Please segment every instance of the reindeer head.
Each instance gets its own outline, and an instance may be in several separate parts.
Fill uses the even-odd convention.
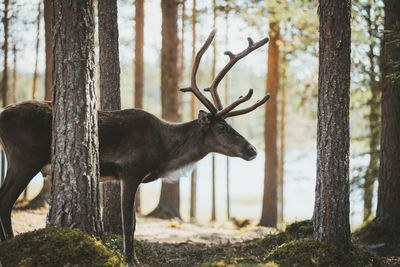
[[[237,55],[227,50],[224,54],[229,56],[230,60],[215,78],[210,87],[203,90],[210,92],[213,100],[213,104],[201,92],[197,85],[196,76],[200,61],[203,55],[212,42],[215,36],[216,30],[214,29],[210,34],[208,38],[196,55],[192,68],[191,79],[191,87],[181,88],[180,91],[185,92],[192,92],[209,111],[209,113],[200,110],[198,120],[201,129],[205,132],[205,145],[212,148],[212,152],[215,152],[234,157],[240,157],[246,160],[251,160],[255,158],[257,154],[255,147],[251,145],[248,141],[231,127],[225,120],[225,118],[236,116],[250,112],[262,105],[269,99],[270,95],[268,94],[261,100],[249,107],[239,110],[233,111],[237,106],[249,100],[253,93],[253,88],[248,91],[247,95],[239,97],[236,101],[223,108],[217,89],[220,82],[227,73],[234,65],[238,61],[253,51],[267,43],[270,39],[266,38],[258,42],[254,43],[252,39],[248,37],[248,47]]]

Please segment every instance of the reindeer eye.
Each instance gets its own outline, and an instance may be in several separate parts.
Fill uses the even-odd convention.
[[[221,133],[225,131],[226,129],[225,125],[221,124],[219,126],[218,124],[218,128],[217,126],[219,132]]]

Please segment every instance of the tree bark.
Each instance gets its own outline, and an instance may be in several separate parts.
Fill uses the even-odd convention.
[[[379,163],[379,155],[380,125],[380,83],[376,81],[376,56],[374,52],[376,46],[374,41],[370,41],[369,46],[368,57],[370,65],[369,71],[369,88],[371,91],[371,97],[368,103],[370,109],[370,113],[368,117],[369,121],[370,136],[369,139],[369,152],[370,158],[368,168],[366,172],[363,191],[364,191],[364,208],[363,221],[367,221],[372,215],[372,202],[373,198],[374,184],[377,179],[379,172],[378,161]],[[373,16],[370,3],[365,6],[367,15],[365,16],[367,24],[368,37],[372,40],[376,38],[373,28]]]
[[[52,63],[53,59],[52,46],[52,30],[51,26],[52,20],[52,0],[44,0],[44,12],[45,34],[45,54],[46,59],[45,76],[45,100],[51,101],[52,99]]]
[[[351,32],[350,28],[351,0],[338,0],[334,1],[320,0],[319,53],[318,114],[317,149],[317,176],[315,196],[315,203],[313,220],[314,230],[314,238],[320,241],[348,250],[350,242],[349,207],[349,114],[350,62],[350,38]]]
[[[215,153],[212,153],[212,204],[211,221],[216,221],[216,178]],[[216,73],[216,41],[214,41],[212,45],[213,45],[213,54],[212,73],[212,80],[214,80]],[[213,0],[213,28],[216,28],[216,19],[217,15],[216,11],[216,0]]]
[[[162,40],[161,63],[161,86],[162,90],[161,94],[162,102],[162,118],[174,122],[180,121],[178,97],[178,81],[179,75],[177,62],[178,56],[178,46],[179,44],[178,37],[177,16],[178,0],[161,0],[162,16]],[[179,181],[170,183],[162,181],[162,185],[160,199],[159,203],[155,210],[150,213],[149,216],[164,218],[180,218],[179,203],[180,203],[179,190]]]
[[[399,48],[391,31],[395,30],[398,35],[400,18],[400,2],[392,0],[385,0],[384,36],[383,59],[383,70],[382,106],[381,121],[382,125],[381,132],[381,141],[379,177],[378,197],[378,201],[375,224],[383,229],[385,232],[393,234],[392,229],[398,229],[400,222],[400,163],[400,82],[392,80],[388,75],[400,72],[394,67],[392,62],[400,62],[400,53]]]
[[[194,168],[191,175],[191,188],[190,211],[190,220],[192,223],[196,222],[197,208],[196,204],[197,200],[197,168]],[[192,15],[192,65],[193,63],[195,58],[196,48],[196,14],[197,16],[196,7],[196,0],[193,0]],[[192,94],[191,97],[191,119],[195,119],[197,115],[197,106],[196,99]]]
[[[184,78],[184,72],[185,64],[184,59],[185,61],[184,50],[185,29],[185,24],[186,16],[185,11],[186,13],[186,0],[182,0],[178,2],[181,7],[181,14],[180,18],[181,22],[181,37],[179,41],[179,57],[178,62],[179,74],[178,83],[180,87],[182,83]],[[183,98],[183,94],[179,93],[178,96],[179,114],[182,114],[182,110],[183,106],[182,104]]]
[[[32,99],[36,99],[37,97],[37,80],[38,72],[37,68],[38,64],[38,58],[40,39],[40,25],[42,12],[41,9],[41,2],[39,2],[38,6],[37,25],[36,45],[35,56],[35,63],[33,80],[32,97]]]
[[[185,65],[184,60],[185,60],[184,53],[184,45],[185,25],[185,17],[186,5],[185,0],[181,0],[180,2],[181,8],[181,38],[179,41],[179,58],[178,62],[179,70],[179,77],[178,82],[179,86],[181,86],[183,82],[184,76],[184,69]],[[179,114],[182,114],[182,109],[183,105],[182,104],[183,98],[183,94],[179,93],[178,96],[178,102],[180,110],[179,109]]]
[[[4,34],[3,52],[4,54],[4,64],[2,82],[2,89],[1,87],[2,97],[3,107],[7,106],[8,104],[8,51],[8,46],[9,26],[9,18],[8,14],[9,8],[9,0],[4,0],[3,20]]]
[[[45,100],[52,101],[52,34],[51,29],[52,7],[52,0],[44,0],[44,12],[45,34],[45,51],[46,55],[45,78]],[[44,206],[49,203],[50,198],[51,184],[51,179],[48,175],[48,177],[44,178],[43,186],[39,194],[26,205],[22,209],[36,209]],[[14,98],[16,103],[16,93],[13,88]],[[24,194],[27,193],[25,189]],[[36,71],[36,64],[35,69]]]
[[[226,160],[226,188],[227,214],[227,219],[229,220],[231,219],[230,212],[230,159],[227,155]],[[229,13],[230,9],[226,8],[225,13],[225,24],[226,28],[225,43],[225,51],[228,51],[229,31]],[[228,106],[229,104],[229,74],[228,72],[225,76],[225,105]]]
[[[286,84],[285,84],[287,77],[286,78],[287,61],[285,57],[283,57],[281,67],[282,72],[281,87],[280,89],[281,93],[280,106],[281,104],[280,117],[281,121],[280,122],[280,134],[279,163],[279,167],[277,189],[277,202],[278,200],[277,219],[278,223],[281,224],[284,222],[284,172],[285,150],[285,134],[286,112]]]
[[[54,35],[53,74],[54,88],[53,97],[52,166],[52,181],[53,179],[51,202],[47,226],[77,228],[95,236],[102,236],[102,227],[100,214],[98,136],[97,113],[95,82],[94,37],[94,19],[93,2],[89,0],[53,0],[53,11],[54,17],[52,26]]]
[[[17,52],[16,45],[14,42],[13,49],[13,82],[12,87],[13,103],[16,103],[17,101],[17,92],[16,88],[17,80]]]
[[[144,60],[143,56],[144,36],[144,0],[136,0],[135,3],[135,63],[134,61],[135,67],[135,108],[143,109],[144,87]],[[135,207],[136,211],[140,213],[140,189],[139,187],[136,194]]]
[[[185,33],[186,7],[186,0],[182,0],[181,5],[181,31],[180,50],[179,69],[179,81],[180,85],[182,83],[184,78],[185,60],[185,55],[184,51],[185,45],[184,41],[185,39]],[[182,102],[182,94],[178,94],[178,95],[180,98],[180,105]]]
[[[99,46],[100,56],[99,60],[100,72],[100,91],[101,109],[105,111],[121,110],[120,81],[120,66],[119,62],[118,29],[118,21],[117,0],[98,0],[98,18]],[[103,206],[102,215],[104,230],[105,233],[122,234],[121,199],[121,187],[119,182],[111,181],[107,182],[103,182]]]
[[[136,0],[135,3],[135,63],[135,108],[143,109],[144,82],[144,60],[143,56],[144,36],[144,0]]]
[[[3,107],[7,106],[8,104],[7,93],[8,95],[8,49],[9,19],[8,15],[9,7],[9,0],[4,0],[3,22],[4,32],[4,41],[3,45],[4,61],[3,75],[2,79],[1,90],[2,101]],[[5,176],[5,155],[3,150],[2,148],[1,155],[1,171],[0,180],[1,184],[4,180]]]
[[[280,61],[278,41],[280,39],[280,30],[279,21],[270,23],[270,39],[268,51],[268,62],[267,85],[267,91],[272,96],[266,106],[265,123],[265,169],[264,188],[263,203],[261,219],[259,224],[263,226],[276,227],[277,223],[277,188],[278,166],[277,143],[277,98],[279,83],[279,67]]]

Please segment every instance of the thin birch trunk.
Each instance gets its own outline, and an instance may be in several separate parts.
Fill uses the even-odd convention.
[[[40,0],[38,6],[37,25],[36,45],[35,56],[35,63],[33,79],[32,98],[33,99],[37,99],[37,87],[38,67],[38,58],[40,39],[40,25],[42,12],[41,9],[41,2]]]
[[[197,196],[197,170],[195,167],[191,175],[191,189],[190,212],[190,220],[193,224],[196,220],[197,210],[196,206]],[[196,0],[193,0],[192,15],[192,64],[193,64],[195,57],[196,49],[196,17],[197,14],[196,9]],[[191,119],[195,119],[197,115],[196,101],[197,101],[194,95],[191,95]]]

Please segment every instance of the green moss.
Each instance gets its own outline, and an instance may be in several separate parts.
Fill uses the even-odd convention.
[[[259,245],[265,249],[265,251],[269,251],[281,245],[290,241],[302,238],[312,238],[313,229],[312,224],[310,220],[306,220],[304,221],[300,221],[287,225],[285,231],[277,234],[268,235],[263,238],[256,241]]]
[[[267,250],[267,251],[271,250],[287,241],[287,239],[286,235],[282,232],[282,233],[272,235],[268,235],[261,239],[259,239],[255,241],[258,245],[264,249],[264,251]]]
[[[62,266],[66,265],[75,266],[126,266],[120,253],[112,250],[106,247],[100,242],[77,229],[62,229],[46,228],[39,230],[22,234],[15,237],[0,244],[0,262],[5,266],[20,266],[24,267],[37,266]]]
[[[349,263],[349,266],[381,266],[382,265],[380,260],[374,252],[367,248],[359,246],[354,246],[346,256],[346,262],[351,262],[351,265]]]
[[[340,250],[334,247],[308,238],[291,241],[278,247],[269,253],[267,255],[264,260],[267,262],[271,261],[283,266],[291,266],[295,265],[302,266],[338,266],[336,265],[345,266],[380,266],[380,261],[370,250],[363,248],[355,247],[351,249],[349,253],[346,254]]]
[[[296,239],[307,238],[311,238],[313,234],[313,228],[312,221],[308,220],[303,220],[305,221],[298,221],[290,224],[286,226],[286,229],[284,233],[287,239],[287,241],[290,241]]]
[[[105,234],[104,237],[103,243],[106,247],[110,249],[118,252],[121,254],[123,254],[123,240],[121,235],[113,234]]]
[[[120,254],[123,255],[123,239],[122,235],[112,234],[106,234],[104,237],[103,244],[108,248],[112,250],[116,251]],[[144,255],[144,251],[145,249],[143,243],[137,240],[134,240],[134,244],[136,255],[140,257]]]

